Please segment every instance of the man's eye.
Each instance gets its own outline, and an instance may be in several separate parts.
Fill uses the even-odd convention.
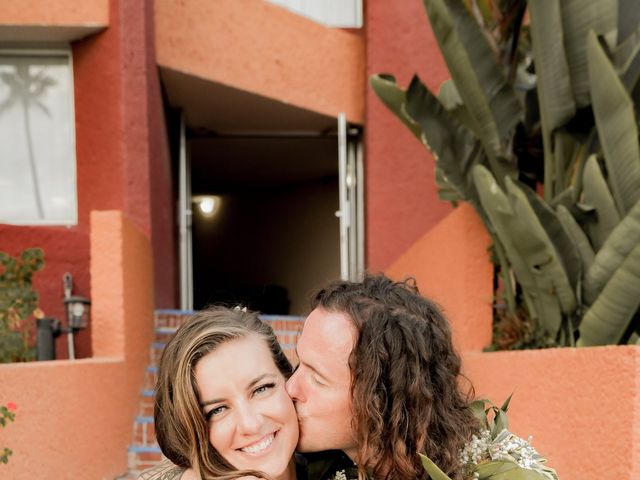
[[[311,375],[312,380],[317,384],[321,386],[326,386],[325,382],[322,381],[318,376],[314,374],[315,375]]]

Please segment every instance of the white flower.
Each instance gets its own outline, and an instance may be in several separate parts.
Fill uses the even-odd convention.
[[[345,470],[339,470],[338,472],[337,470],[334,476],[334,480],[347,480],[347,478]]]
[[[530,443],[532,438],[525,440],[504,429],[492,440],[490,430],[483,430],[477,435],[473,435],[471,439],[460,452],[459,459],[467,471],[473,474],[473,479],[480,478],[475,469],[479,464],[485,461],[497,461],[515,463],[521,468],[537,471],[549,480],[557,480],[557,476],[554,470],[545,466],[546,459],[537,452]]]

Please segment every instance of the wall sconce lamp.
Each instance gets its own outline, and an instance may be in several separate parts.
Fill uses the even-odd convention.
[[[199,210],[203,217],[210,218],[215,216],[219,209],[221,204],[221,197],[216,195],[199,195],[193,197],[192,200],[197,206]]]
[[[69,359],[75,359],[74,335],[80,330],[87,327],[89,323],[91,301],[87,298],[71,294],[73,288],[72,277],[70,273],[66,273],[63,277],[64,289],[64,296],[63,303],[65,307],[66,319],[66,326],[63,326],[59,320],[54,318],[43,318],[37,320],[37,360],[54,360],[56,356],[55,351],[55,339],[62,333],[66,333],[69,355]]]

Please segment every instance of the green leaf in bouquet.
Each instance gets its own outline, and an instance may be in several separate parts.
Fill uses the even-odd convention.
[[[487,417],[487,412],[485,408],[485,404],[488,400],[475,400],[470,404],[470,408],[473,414],[480,422],[484,427],[489,428]]]
[[[493,426],[491,430],[491,435],[493,439],[500,433],[504,430],[508,429],[508,419],[506,413],[501,409],[496,409]]]
[[[491,462],[482,463],[476,467],[474,473],[477,473],[479,480],[492,479],[497,475],[506,474],[513,471],[518,468],[517,464],[512,462],[500,461],[489,461]]]
[[[422,454],[419,454],[422,464],[425,470],[431,478],[431,480],[451,480],[437,465],[426,456]]]
[[[490,480],[547,480],[549,479],[542,474],[533,470],[517,467],[505,472],[498,473],[490,477]]]
[[[513,396],[513,393],[511,393],[506,400],[505,400],[500,408],[500,410],[501,410],[506,413],[508,410],[511,400]]]

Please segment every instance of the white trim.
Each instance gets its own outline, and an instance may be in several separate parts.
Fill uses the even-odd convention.
[[[326,26],[332,28],[362,28],[363,24],[363,0],[266,0],[272,3]],[[341,19],[336,19],[336,12]],[[349,11],[351,6],[353,10]]]

